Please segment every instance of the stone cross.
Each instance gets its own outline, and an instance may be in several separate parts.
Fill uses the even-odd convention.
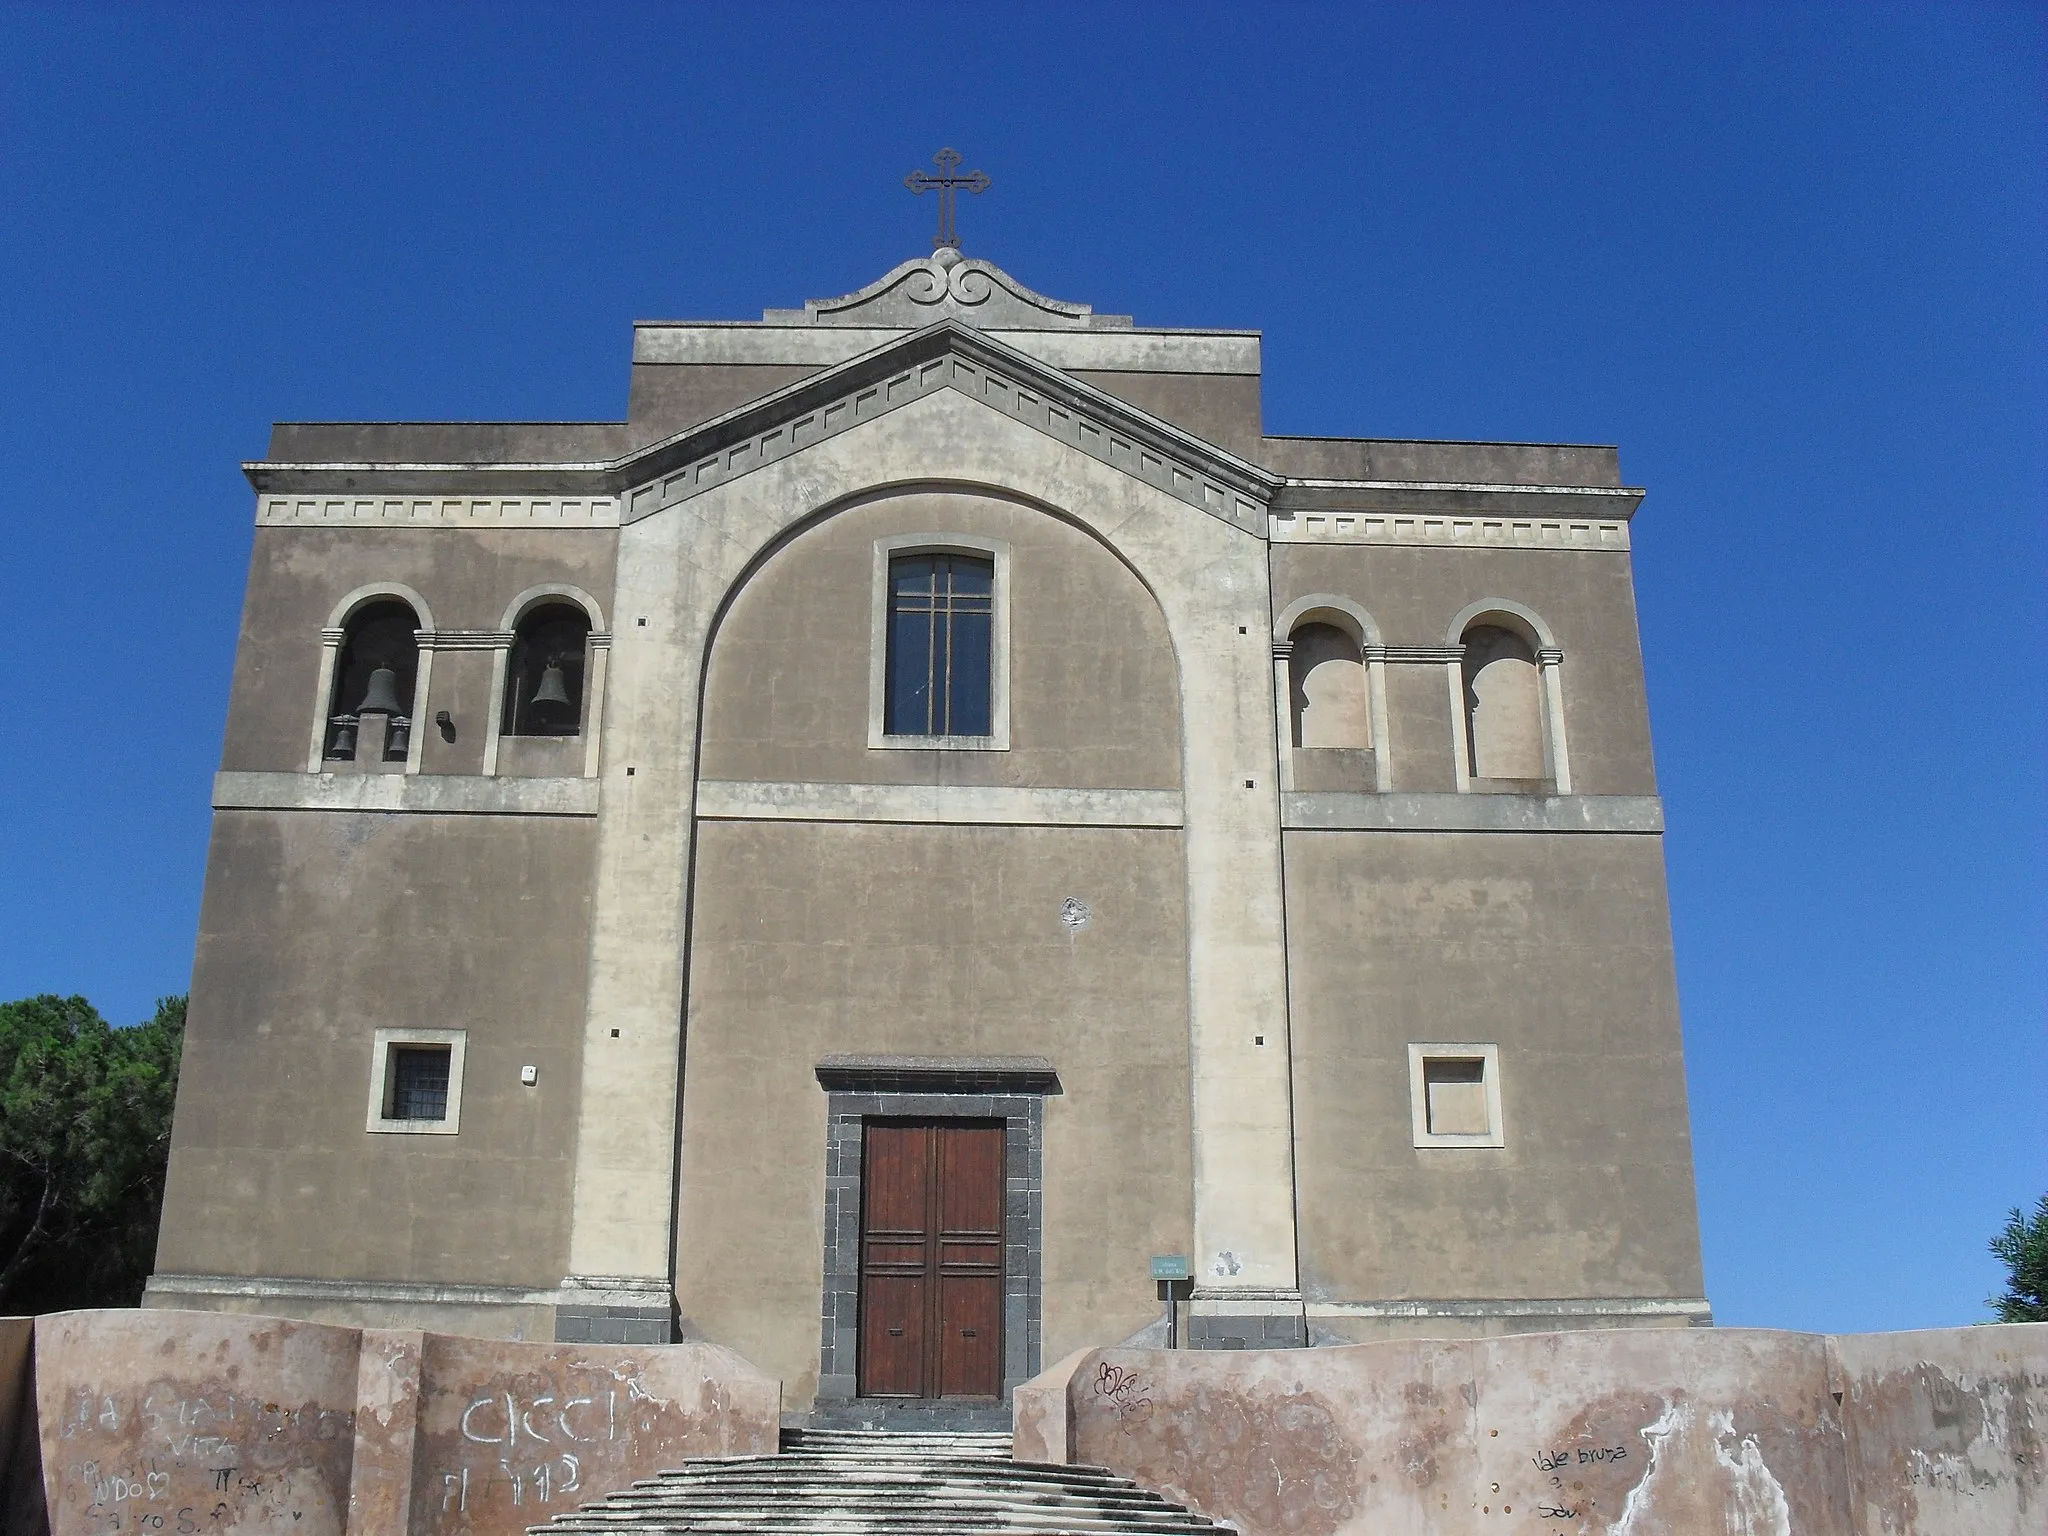
[[[928,190],[937,190],[939,194],[938,232],[934,239],[934,249],[959,249],[955,221],[955,193],[960,188],[979,196],[991,185],[991,179],[980,170],[962,176],[953,174],[964,158],[952,147],[945,147],[933,159],[940,168],[938,176],[922,170],[913,171],[905,180],[905,186],[919,196]]]

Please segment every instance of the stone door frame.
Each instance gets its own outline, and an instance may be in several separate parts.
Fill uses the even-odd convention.
[[[1002,1402],[1040,1370],[1044,1207],[1043,1168],[1044,1096],[1061,1091],[1051,1062],[1039,1057],[928,1058],[896,1056],[838,1057],[820,1061],[815,1072],[828,1097],[819,1386],[819,1404],[856,1399],[859,1325],[860,1233],[866,1123],[869,1118],[1002,1121],[1005,1129],[1005,1175]]]

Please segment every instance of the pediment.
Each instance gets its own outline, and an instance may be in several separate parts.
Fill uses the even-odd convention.
[[[622,463],[626,478],[620,522],[636,522],[940,391],[956,392],[1226,522],[1264,537],[1268,507],[1282,481],[1267,471],[956,321],[942,321],[640,452]]]

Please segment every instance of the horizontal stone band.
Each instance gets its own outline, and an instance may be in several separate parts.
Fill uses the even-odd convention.
[[[1600,1318],[1698,1316],[1712,1314],[1707,1298],[1614,1297],[1608,1298],[1421,1299],[1308,1303],[1305,1310],[1311,1318],[1373,1318],[1377,1319],[1575,1317]]]
[[[697,815],[710,820],[788,820],[949,824],[1048,825],[1179,828],[1183,823],[1182,796],[1169,790],[1035,788],[705,780],[697,786]]]
[[[559,816],[596,816],[600,782],[594,778],[528,777],[378,773],[298,773],[221,771],[214,778],[213,805],[216,810],[279,810]]]
[[[1282,825],[1288,830],[1329,830],[1659,834],[1665,829],[1661,798],[1654,796],[1549,796],[1487,793],[1299,793],[1282,795]]]

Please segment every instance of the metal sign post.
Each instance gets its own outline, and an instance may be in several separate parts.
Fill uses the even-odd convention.
[[[1151,1258],[1151,1274],[1158,1286],[1160,1296],[1166,1305],[1168,1327],[1167,1348],[1178,1349],[1178,1302],[1181,1295],[1180,1286],[1190,1282],[1191,1271],[1188,1258],[1184,1255],[1162,1255]]]

